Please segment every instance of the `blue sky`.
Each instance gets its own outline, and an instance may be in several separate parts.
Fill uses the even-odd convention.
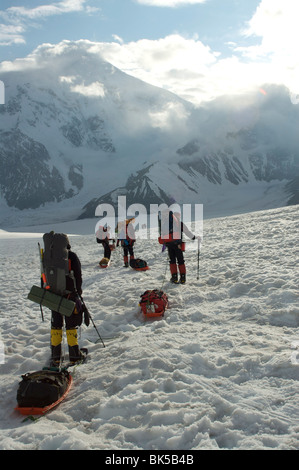
[[[209,99],[220,94],[239,92],[269,81],[285,84],[294,90],[299,82],[299,62],[296,47],[299,41],[298,32],[299,9],[298,0],[66,0],[51,2],[45,0],[1,0],[0,13],[0,62],[5,63],[6,68],[18,58],[33,56],[39,45],[46,43],[57,44],[64,40],[74,41],[85,40],[97,44],[100,55],[124,71],[155,85],[168,89],[195,103],[200,103],[205,97]]]
[[[57,43],[64,39],[74,40],[83,39],[97,41],[112,42],[116,36],[127,42],[136,41],[140,39],[159,39],[171,34],[177,33],[190,38],[196,36],[212,48],[220,50],[225,53],[227,49],[226,42],[240,40],[245,44],[252,40],[242,38],[240,34],[258,6],[260,0],[210,0],[179,4],[175,7],[155,6],[157,2],[130,0],[95,0],[50,2],[46,0],[1,0],[0,18],[2,25],[0,32],[1,60],[10,59],[28,54],[40,44],[46,42]],[[10,33],[5,35],[5,26],[10,27]],[[162,4],[167,4],[167,0],[163,0]],[[63,8],[63,4],[69,6]]]

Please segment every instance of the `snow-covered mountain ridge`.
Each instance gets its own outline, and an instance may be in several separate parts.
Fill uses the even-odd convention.
[[[0,132],[1,190],[2,226],[17,224],[21,221],[41,221],[41,214],[47,214],[47,218],[66,220],[72,218],[93,216],[97,203],[114,202],[118,194],[126,195],[129,203],[136,202],[145,204],[175,201],[179,203],[203,203],[207,214],[263,209],[298,203],[297,179],[299,172],[298,138],[299,108],[292,104],[287,90],[281,87],[264,87],[264,94],[256,90],[246,96],[220,98],[198,108],[167,91],[152,86],[125,74],[86,49],[84,45],[69,43],[57,53],[45,47],[36,52],[34,65],[19,70],[1,71],[0,78],[5,83],[5,105],[0,106],[1,128]]]

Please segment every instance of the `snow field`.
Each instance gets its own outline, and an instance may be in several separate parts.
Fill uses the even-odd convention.
[[[26,422],[14,411],[17,387],[21,374],[38,369],[49,359],[50,312],[44,308],[45,322],[41,321],[39,307],[25,299],[32,285],[39,285],[38,236],[7,238],[1,234],[1,275],[0,310],[1,338],[4,345],[4,363],[0,365],[2,387],[0,412],[1,420],[1,449],[134,450],[278,449],[293,450],[299,448],[298,380],[299,376],[298,332],[299,318],[298,293],[298,206],[204,221],[204,239],[200,256],[199,280],[197,280],[197,244],[192,242],[186,244],[187,285],[170,285],[167,257],[156,240],[139,240],[135,246],[135,256],[146,259],[151,269],[145,273],[123,268],[121,247],[112,253],[112,264],[107,270],[101,270],[97,265],[103,254],[93,235],[80,235],[71,237],[72,248],[81,259],[83,275],[83,297],[106,346],[102,346],[92,325],[80,329],[80,346],[89,348],[90,360],[84,365],[74,369],[74,385],[67,399],[55,410],[36,422]],[[140,296],[145,290],[162,287],[169,295],[170,307],[162,320],[144,321],[138,305]],[[65,334],[64,347],[67,354]]]

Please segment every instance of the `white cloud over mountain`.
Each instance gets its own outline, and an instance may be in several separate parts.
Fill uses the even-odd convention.
[[[118,34],[114,34],[112,42],[82,40],[89,51],[99,54],[106,60],[125,72],[146,82],[168,90],[196,104],[212,99],[220,95],[244,93],[253,87],[258,87],[263,83],[283,84],[289,88],[292,93],[299,93],[299,62],[297,48],[299,33],[297,26],[299,3],[292,0],[262,0],[247,25],[239,33],[238,41],[228,41],[227,46],[231,53],[223,53],[210,47],[208,40],[199,39],[197,35],[189,36],[174,32],[157,39],[141,39],[127,42]],[[64,14],[72,12],[89,12],[93,7],[85,0],[67,0],[45,5],[39,5],[34,8],[12,7],[0,12],[0,17],[7,22],[1,26],[0,44],[23,43],[25,33],[32,22],[40,21],[47,16]],[[172,0],[137,0],[141,5],[175,7],[189,4],[202,3],[201,0],[188,1]],[[21,66],[21,64],[38,62],[43,45],[32,52],[24,62],[18,60],[13,64],[4,64],[3,68]],[[53,45],[51,52],[56,53],[66,41],[60,41],[59,45]]]

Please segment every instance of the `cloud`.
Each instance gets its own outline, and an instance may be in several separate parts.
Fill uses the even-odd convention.
[[[101,43],[98,49],[105,59],[125,72],[152,84],[166,89],[194,103],[199,103],[213,98],[222,94],[238,94],[243,93],[253,88],[259,89],[264,83],[283,84],[289,88],[292,93],[299,93],[299,59],[297,47],[299,40],[299,29],[296,22],[299,17],[299,3],[292,0],[262,0],[243,32],[244,39],[256,40],[256,45],[242,46],[232,42],[230,45],[231,55],[226,58],[206,45],[196,37],[186,38],[178,34],[173,34],[157,40],[151,40],[145,39],[128,43]]]
[[[281,51],[287,52],[291,48],[293,50],[297,48],[299,37],[298,21],[299,17],[299,3],[293,0],[284,0],[282,3],[281,0],[262,0],[257,8],[255,13],[248,23],[248,28],[244,31],[244,35],[260,37],[262,40],[259,52],[264,54],[273,52],[277,53]]]
[[[55,2],[51,4],[45,5],[40,5],[36,7],[32,8],[22,7],[11,7],[6,10],[6,14],[16,17],[22,18],[37,19],[43,17],[60,14],[73,12],[82,11],[87,0],[63,0],[60,2]]]
[[[114,40],[120,43],[121,44],[125,43],[124,42],[123,39],[119,36],[115,34],[112,35],[112,36]]]
[[[18,44],[25,43],[24,37],[23,36],[24,31],[25,33],[25,28],[21,25],[12,25],[0,24],[0,45],[5,45]]]
[[[71,67],[72,61],[87,54],[97,55],[126,73],[153,85],[163,88],[195,104],[200,104],[222,95],[240,95],[254,88],[258,91],[264,83],[283,83],[289,86],[282,70],[275,70],[275,65],[267,61],[244,60],[235,54],[230,57],[224,58],[204,44],[197,38],[185,38],[176,34],[167,36],[158,40],[142,40],[127,43],[121,42],[94,42],[86,40],[72,41],[63,41],[57,44],[42,44],[26,58],[0,64],[0,72],[47,66],[47,64],[59,64],[59,59],[65,63],[67,56]],[[73,91],[84,94],[101,96],[105,93],[98,81],[90,84],[77,83],[72,79]],[[164,116],[153,116],[155,120],[161,122]]]
[[[134,0],[138,3],[142,5],[152,6],[157,7],[170,7],[172,8],[181,6],[192,5],[203,3],[204,3],[208,0]]]
[[[99,82],[94,82],[88,85],[82,84],[71,86],[71,91],[81,94],[85,96],[94,97],[104,97],[105,95],[105,89],[103,84]]]
[[[292,0],[261,0],[253,16],[248,23],[247,27],[243,32],[245,37],[256,38],[259,42],[255,45],[248,47],[238,47],[234,50],[240,53],[245,58],[250,60],[254,63],[261,63],[268,67],[269,75],[272,73],[273,78],[277,82],[282,82],[291,88],[299,92],[299,58],[298,53],[299,31],[298,25],[299,15],[299,2]]]
[[[168,89],[173,92],[186,99],[191,99],[190,89],[194,87],[198,87],[198,80],[207,74],[209,68],[212,64],[217,62],[218,53],[213,51],[196,38],[189,39],[177,34],[173,34],[157,40],[151,40],[143,39],[138,41],[126,43],[96,43],[91,47],[91,51],[99,53],[103,56],[103,58],[125,72],[153,85]]]
[[[86,4],[88,0],[61,0],[63,1],[50,3],[45,5],[39,5],[33,8],[23,7],[10,7],[5,10],[0,11],[0,16],[4,22],[4,23],[0,25],[0,45],[5,46],[20,43],[25,43],[24,35],[30,27],[36,26],[36,22],[50,16],[56,15],[67,14],[75,12],[85,12],[89,14],[93,13],[99,9],[90,7]]]
[[[262,0],[243,32],[243,44],[234,40],[229,43],[230,54],[225,57],[205,44],[197,37],[184,37],[179,34],[172,34],[155,40],[143,39],[126,43],[116,34],[113,42],[94,42],[88,41],[64,42],[54,45],[42,45],[27,58],[10,64],[2,64],[1,69],[4,70],[10,67],[20,68],[24,65],[32,67],[37,57],[42,55],[45,61],[51,61],[51,55],[58,55],[64,48],[79,47],[86,52],[99,55],[126,73],[153,85],[166,89],[195,104],[210,100],[220,95],[238,95],[254,88],[258,91],[265,83],[282,84],[286,85],[294,96],[299,95],[299,58],[297,50],[299,39],[299,30],[296,23],[299,16],[299,2],[291,0]],[[53,5],[62,5],[75,8],[83,7],[83,2],[59,2]],[[95,88],[80,91],[101,93],[101,88]],[[15,40],[22,40],[22,28],[15,35]],[[247,47],[249,37],[251,45]]]
[[[170,102],[165,104],[165,106],[154,112],[154,111],[150,112],[149,116],[152,122],[152,127],[157,127],[161,129],[167,129],[171,130],[177,125],[181,127],[185,122],[187,123],[189,115],[186,109],[182,104],[173,102],[174,103]]]

